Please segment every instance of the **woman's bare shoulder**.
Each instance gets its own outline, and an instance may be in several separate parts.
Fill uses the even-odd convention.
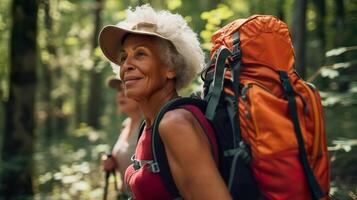
[[[174,110],[168,111],[163,117],[159,125],[159,133],[162,139],[168,141],[166,142],[173,141],[178,144],[180,141],[187,142],[198,142],[206,139],[204,132],[201,127],[199,123],[190,111],[183,109],[179,108]]]
[[[185,125],[190,125],[193,123],[194,117],[190,112],[184,109],[181,108],[173,110],[167,112],[163,117],[159,125],[164,127],[167,126],[171,127],[176,125],[180,126]]]

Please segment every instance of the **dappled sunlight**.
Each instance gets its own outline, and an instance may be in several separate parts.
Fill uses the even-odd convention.
[[[219,1],[208,0],[202,1],[178,0],[126,1],[110,0],[101,1],[87,0],[81,1],[61,0],[21,1],[1,0],[0,8],[0,179],[11,172],[10,178],[0,183],[0,200],[4,195],[1,190],[12,183],[17,184],[13,192],[21,191],[24,198],[42,200],[102,199],[104,194],[105,176],[100,161],[102,155],[111,151],[121,129],[123,120],[127,117],[116,110],[116,91],[108,87],[106,79],[114,74],[111,66],[98,46],[98,34],[103,25],[117,23],[125,17],[125,9],[129,6],[134,7],[139,2],[151,2],[154,8],[162,8],[182,14],[186,22],[197,33],[208,62],[212,34],[227,23],[239,18],[245,18],[253,14],[267,14],[276,16],[288,24],[294,43],[302,44],[305,57],[299,57],[301,51],[295,51],[296,64],[297,70],[307,82],[311,82],[311,88],[319,89],[324,112],[331,168],[331,193],[338,199],[350,199],[357,200],[357,122],[357,36],[357,0],[340,0],[308,1],[305,10],[306,19],[301,16],[296,17],[298,0],[288,0],[258,1],[242,0],[238,2],[233,0]],[[191,85],[180,92],[180,96],[187,96],[203,87],[203,82],[198,75]],[[112,176],[109,180],[108,199],[115,199],[114,180]],[[30,18],[22,8],[25,4],[32,13],[38,13],[36,18]],[[300,30],[305,33],[303,39],[295,39]],[[296,23],[295,19],[304,19],[303,27]],[[12,9],[12,3],[22,4],[16,9]],[[122,184],[117,175],[118,185]],[[30,28],[29,22],[34,22]],[[305,64],[299,66],[300,61]]]

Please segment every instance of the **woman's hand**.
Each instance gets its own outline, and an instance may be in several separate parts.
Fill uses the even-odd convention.
[[[102,165],[104,171],[109,172],[113,171],[115,170],[117,166],[114,158],[111,154],[105,154],[101,157],[101,161]]]
[[[212,154],[211,147],[207,137],[203,131],[200,124],[196,119],[189,111],[182,109],[176,109],[166,113],[159,125],[159,132],[165,147],[170,168],[175,182],[181,194],[186,199],[221,199],[219,200],[231,199],[229,192],[221,176],[220,175]]]

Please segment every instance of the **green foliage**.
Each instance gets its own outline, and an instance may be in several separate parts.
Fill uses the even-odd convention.
[[[356,50],[357,50],[357,46],[354,46],[350,47],[342,47],[334,49],[327,51],[325,55],[326,55],[326,57],[338,56],[349,51]]]
[[[182,6],[182,1],[180,0],[170,0],[172,1],[167,1],[167,6],[169,10],[175,10]]]
[[[38,189],[37,198],[71,199],[100,199],[103,195],[104,174],[100,168],[100,155],[110,150],[110,146],[104,142],[106,134],[102,132],[94,130],[84,125],[80,128],[75,130],[68,138],[52,141],[50,146],[42,145],[39,148],[37,152],[35,161],[38,163],[45,163],[42,165],[37,167],[36,169]],[[67,143],[69,139],[72,143]]]
[[[100,153],[108,151],[115,140],[124,116],[116,114],[115,103],[115,91],[106,88],[103,93],[104,103],[100,105],[104,112],[100,119],[102,127],[99,131],[85,125],[86,108],[89,91],[90,72],[102,73],[104,78],[112,74],[111,68],[98,46],[94,46],[94,11],[96,4],[94,0],[64,0],[50,1],[51,8],[52,27],[50,31],[46,25],[44,6],[40,7],[38,19],[39,30],[38,35],[39,64],[38,69],[38,86],[36,122],[37,149],[35,155],[36,187],[36,199],[101,199],[104,176],[100,168],[98,158]],[[357,0],[344,0],[344,18],[337,18],[336,1],[326,0],[326,14],[323,18],[325,26],[321,28],[326,38],[321,38],[318,21],[321,17],[313,3],[309,1],[307,11],[307,46],[306,50],[309,81],[313,81],[321,91],[321,95],[325,109],[327,131],[332,159],[332,180],[333,192],[342,199],[349,198],[348,193],[356,194],[356,190],[353,186],[356,176],[352,175],[356,165],[356,146],[355,142],[357,127],[355,120],[357,116],[357,73],[356,68],[357,22]],[[187,0],[152,0],[152,5],[157,8],[164,8],[182,14],[193,29],[198,32],[202,42],[202,47],[208,52],[211,46],[210,39],[213,33],[234,19],[247,17],[253,14],[268,14],[282,17],[292,29],[292,20],[294,0],[242,0],[238,2],[233,0],[216,1],[210,0],[195,1]],[[0,101],[6,101],[8,97],[9,61],[10,54],[9,47],[11,23],[11,0],[1,0],[0,7]],[[115,24],[124,18],[127,6],[135,6],[140,2],[144,3],[150,1],[116,0],[105,0],[102,12],[102,24]],[[55,128],[46,133],[44,121],[52,116],[46,109],[47,103],[44,98],[47,75],[44,70],[46,66],[52,76],[49,105],[53,107],[53,115],[59,115],[66,119],[65,133],[59,135]],[[179,93],[185,96],[199,89],[202,83],[198,77],[195,82],[186,89]],[[63,101],[58,108],[54,106],[58,100]],[[105,81],[97,82],[104,87]],[[5,111],[1,106],[0,115]],[[54,136],[47,138],[48,133]]]
[[[357,143],[357,139],[352,139],[340,138],[340,139],[333,141],[333,147],[329,147],[331,164],[332,169],[344,169],[342,170],[332,170],[331,176],[334,177],[331,183],[331,191],[330,193],[334,195],[337,199],[354,199],[356,191],[355,184],[356,176],[355,171],[357,164],[357,149],[356,147]]]
[[[5,101],[8,97],[8,85],[7,85],[9,70],[9,53],[8,49],[9,47],[10,31],[9,33],[11,23],[10,2],[9,0],[3,0],[0,5],[0,59],[0,102]]]
[[[207,11],[202,13],[201,16],[202,19],[207,21],[207,23],[204,30],[200,33],[200,35],[204,42],[203,41],[202,47],[206,50],[210,50],[211,46],[210,39],[214,32],[218,30],[223,20],[226,20],[233,16],[233,13],[227,5],[223,4],[219,4],[216,9],[210,10],[212,11]]]
[[[313,81],[320,74],[322,79],[320,83],[323,90],[324,91],[320,93],[323,101],[323,105],[327,107],[330,106],[340,105],[345,106],[353,106],[357,104],[357,90],[356,73],[352,73],[356,71],[357,62],[352,56],[351,61],[341,62],[334,62],[339,59],[342,55],[345,61],[348,55],[344,55],[350,53],[355,56],[357,49],[355,45],[350,47],[341,47],[330,50],[326,52],[325,57],[332,59],[329,65],[322,66],[308,81]]]

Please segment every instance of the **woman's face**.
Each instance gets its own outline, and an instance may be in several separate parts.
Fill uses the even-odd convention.
[[[161,89],[170,81],[172,81],[175,76],[175,72],[168,67],[160,58],[160,49],[155,41],[160,40],[149,36],[137,35],[131,35],[128,36],[124,42],[122,51],[120,53],[120,76],[124,83],[125,92],[127,97],[137,100],[147,99]]]
[[[119,112],[123,112],[127,114],[128,113],[137,111],[139,109],[139,105],[138,104],[135,100],[125,97],[124,88],[123,89],[123,84],[121,83],[122,84],[118,84],[117,87],[116,101],[117,107]]]

